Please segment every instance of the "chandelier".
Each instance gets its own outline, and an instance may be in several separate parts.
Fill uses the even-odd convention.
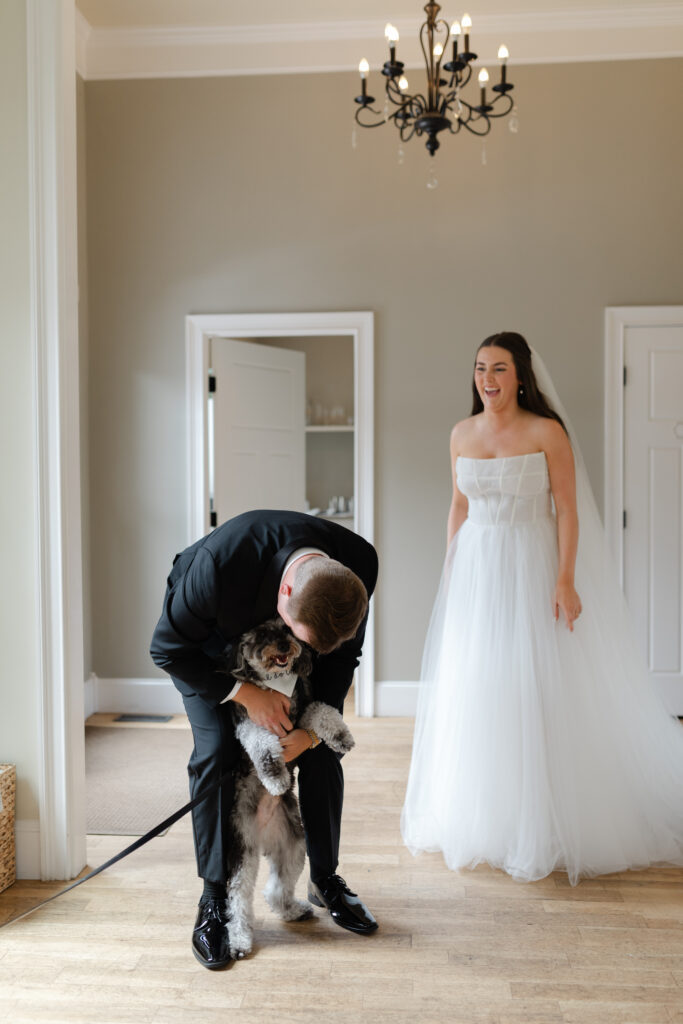
[[[439,3],[429,1],[424,8],[427,18],[420,28],[419,38],[426,65],[427,93],[408,93],[409,83],[404,74],[404,64],[396,59],[399,31],[391,24],[386,25],[385,34],[390,50],[389,60],[384,63],[381,73],[386,78],[384,111],[373,109],[375,98],[367,93],[368,62],[364,58],[359,65],[362,93],[354,99],[357,106],[354,119],[362,127],[375,127],[393,120],[403,141],[426,135],[426,147],[432,157],[440,145],[438,134],[444,130],[456,135],[463,129],[482,137],[490,132],[493,118],[505,117],[514,108],[510,93],[514,86],[507,81],[506,62],[509,55],[505,45],[499,48],[500,81],[491,87],[495,96],[487,96],[488,70],[482,67],[479,73],[479,103],[473,106],[460,95],[471,79],[477,54],[470,50],[471,19],[467,13],[449,27],[446,21],[437,17],[441,7]],[[453,43],[449,60],[443,62],[449,40]],[[462,35],[464,47],[457,49]]]

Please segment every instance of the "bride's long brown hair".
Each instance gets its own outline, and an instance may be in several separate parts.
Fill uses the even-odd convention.
[[[542,417],[556,420],[567,433],[565,425],[561,418],[554,410],[543,393],[539,389],[533,369],[531,349],[523,336],[515,332],[504,331],[489,336],[482,342],[477,351],[477,356],[484,347],[500,347],[509,352],[513,359],[520,388],[517,398],[520,407]],[[483,411],[484,407],[473,377],[472,385],[473,401],[471,415],[475,415]]]

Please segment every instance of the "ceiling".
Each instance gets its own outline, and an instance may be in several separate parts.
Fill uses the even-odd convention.
[[[239,0],[77,0],[77,61],[79,71],[86,79],[315,72],[353,70],[364,55],[376,69],[387,57],[383,35],[384,23],[390,19],[400,30],[399,57],[410,67],[422,63],[416,35],[424,17],[423,0],[343,0],[343,4],[321,0],[263,0],[255,5]],[[456,0],[458,8],[445,1],[441,13],[448,21],[468,10],[473,20],[472,41],[484,62],[494,61],[499,43],[505,42],[510,51],[510,64],[683,56],[683,2],[643,0],[477,0]]]

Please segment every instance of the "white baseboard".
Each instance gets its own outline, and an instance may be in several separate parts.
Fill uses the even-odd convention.
[[[18,879],[41,879],[41,859],[40,824],[37,819],[25,819],[15,821],[15,841],[16,875]]]
[[[185,711],[180,694],[169,679],[141,678],[121,678],[103,679],[91,674],[90,679],[86,681],[86,717],[96,712],[139,714],[181,714]]]
[[[415,717],[419,687],[418,681],[382,681],[375,684],[375,716],[380,717]]]
[[[124,678],[102,679],[93,674],[85,683],[85,718],[97,712],[115,713],[164,714],[182,714],[184,710],[180,694],[169,680],[148,678]],[[383,681],[375,684],[375,715],[379,717],[414,717],[416,711],[419,683],[415,681]]]

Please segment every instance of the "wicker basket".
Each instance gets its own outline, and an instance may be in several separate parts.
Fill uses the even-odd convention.
[[[14,765],[0,764],[0,795],[2,799],[2,809],[0,813],[0,893],[15,882],[16,875],[15,860],[15,804],[16,770]]]

